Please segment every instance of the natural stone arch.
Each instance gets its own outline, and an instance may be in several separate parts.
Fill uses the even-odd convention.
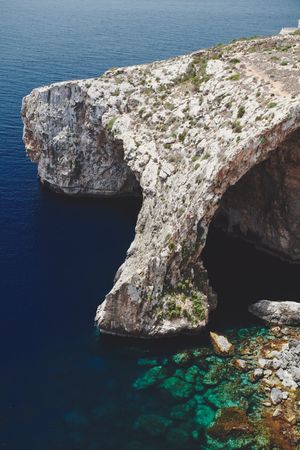
[[[93,195],[93,181],[98,180],[100,184],[99,195],[111,193],[106,184],[114,186],[114,194],[121,194],[118,176],[99,178],[106,157],[107,141],[98,138],[104,133],[108,137],[114,153],[119,142],[122,149],[122,164],[133,173],[142,190],[143,204],[137,222],[135,239],[128,251],[126,260],[118,271],[113,288],[97,311],[96,324],[103,332],[142,337],[155,337],[174,334],[199,332],[209,321],[209,310],[214,307],[215,299],[210,290],[200,256],[206,241],[207,231],[224,194],[253,167],[263,161],[300,126],[299,91],[299,69],[292,64],[300,57],[299,36],[293,35],[239,42],[148,65],[110,70],[99,78],[61,83],[34,90],[23,102],[24,136],[30,158],[38,160],[40,176],[46,183],[49,175],[57,180],[58,188],[67,193],[65,179],[76,172],[76,167],[69,167],[70,163],[82,154],[82,161],[88,161],[87,176],[82,178],[81,186],[87,195]],[[48,152],[54,147],[54,164],[47,165]],[[90,159],[95,149],[99,159]]]
[[[208,228],[215,215],[226,192],[254,167],[266,160],[277,150],[283,152],[288,149],[289,142],[299,136],[300,118],[297,114],[292,120],[288,119],[278,124],[272,129],[250,142],[217,170],[210,181],[210,185],[206,186],[205,197],[201,196],[195,197],[193,207],[187,209],[184,219],[180,224],[171,241],[175,243],[173,247],[165,249],[167,257],[163,258],[153,258],[141,280],[136,272],[132,278],[122,284],[122,272],[126,270],[126,264],[136,267],[137,263],[132,261],[130,254],[122,269],[116,284],[111,292],[106,298],[106,303],[99,308],[96,319],[99,326],[104,331],[148,337],[157,337],[165,334],[192,333],[197,333],[203,328],[209,319],[209,311],[216,307],[216,298],[209,285],[206,271],[201,261],[201,253],[205,245]],[[165,312],[164,305],[169,302],[170,297],[192,296],[200,291],[206,308],[203,317],[196,324],[184,317],[172,319],[165,319],[156,311]],[[156,289],[156,297],[147,291],[149,285],[155,285]],[[188,286],[178,290],[178,286],[183,281],[188,282]],[[140,239],[138,226],[136,240]],[[136,253],[133,258],[139,259]]]

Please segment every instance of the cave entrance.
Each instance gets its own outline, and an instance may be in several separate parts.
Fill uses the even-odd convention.
[[[248,305],[262,299],[300,301],[300,132],[296,131],[266,160],[255,166],[224,194],[217,211],[210,225],[205,247],[202,253],[202,259],[207,270],[211,286],[218,295],[218,306],[211,318],[211,324],[216,327],[246,325],[256,320],[248,311]]]

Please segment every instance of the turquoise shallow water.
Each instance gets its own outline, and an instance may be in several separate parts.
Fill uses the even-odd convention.
[[[236,366],[237,358],[242,358],[250,368],[251,359],[247,361],[247,354],[253,354],[253,348],[257,348],[256,339],[266,342],[272,338],[267,329],[260,327],[251,327],[227,330],[226,334],[235,348],[234,353],[230,356],[218,356],[208,341],[168,357],[142,358],[137,363],[143,368],[141,376],[133,382],[133,388],[141,394],[141,400],[143,405],[133,423],[133,429],[136,433],[127,448],[144,448],[144,440],[148,441],[147,449],[165,448],[216,449],[233,449],[242,448],[261,449],[270,448],[270,443],[258,426],[261,422],[260,407],[264,399],[258,383],[253,382],[251,370],[242,370]],[[238,426],[238,420],[244,413],[255,424],[250,431],[245,427],[242,432],[233,430]],[[223,416],[230,422],[230,414],[234,415],[228,435],[217,419]]]
[[[93,328],[93,317],[97,306],[111,286],[115,272],[124,258],[134,234],[134,227],[140,204],[135,200],[80,200],[63,198],[41,190],[36,178],[36,167],[26,159],[21,139],[22,127],[19,115],[22,97],[34,87],[61,80],[97,76],[110,67],[140,63],[180,54],[241,36],[276,33],[283,25],[294,25],[299,15],[299,3],[295,0],[268,0],[263,3],[257,0],[110,0],[65,1],[51,0],[0,0],[0,187],[1,353],[1,385],[3,389],[0,402],[1,429],[0,448],[11,450],[124,449],[137,432],[134,424],[140,415],[151,410],[163,414],[164,401],[159,392],[146,400],[148,394],[132,388],[134,381],[145,370],[136,362],[142,357],[164,358],[185,348],[202,345],[202,338],[192,342],[183,339],[161,343],[140,343],[103,337],[96,339]],[[141,432],[138,446],[160,448],[160,439],[153,439]]]

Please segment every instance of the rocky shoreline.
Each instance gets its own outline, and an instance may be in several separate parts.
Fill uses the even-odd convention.
[[[133,385],[134,389],[145,392],[145,400],[157,392],[169,406],[165,411],[167,415],[158,414],[153,411],[143,414],[135,421],[134,430],[153,439],[158,436],[166,444],[181,448],[188,445],[192,448],[226,449],[275,449],[294,450],[300,447],[300,393],[299,366],[300,328],[282,328],[278,327],[266,328],[253,327],[253,328],[228,331],[227,335],[234,345],[234,353],[231,348],[227,353],[223,349],[221,357],[215,341],[217,335],[213,335],[213,346],[201,347],[177,354],[170,358],[162,360],[140,360],[141,365],[150,367]],[[218,336],[222,346],[227,337]]]

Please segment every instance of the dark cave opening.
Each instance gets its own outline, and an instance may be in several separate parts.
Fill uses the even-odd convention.
[[[235,326],[244,326],[258,322],[248,311],[248,305],[262,299],[280,301],[284,300],[299,301],[300,297],[300,263],[290,263],[266,252],[256,248],[254,244],[228,234],[220,228],[213,222],[210,226],[205,247],[201,257],[208,272],[210,284],[218,296],[218,303],[216,311],[211,314],[210,326],[220,329]]]
[[[211,325],[217,327],[244,325],[257,321],[248,311],[248,306],[262,299],[278,301],[300,301],[300,129],[293,133],[275,150],[270,153],[267,159],[255,165],[224,193],[214,217],[209,227],[206,245],[202,253],[202,257],[212,287],[218,296],[218,305],[210,320]]]

